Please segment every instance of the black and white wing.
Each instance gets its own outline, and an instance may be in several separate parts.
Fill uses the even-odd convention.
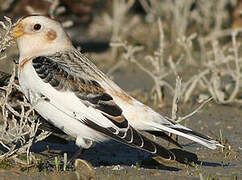
[[[65,52],[61,53],[57,53],[51,56],[40,56],[33,59],[32,64],[37,74],[44,82],[49,84],[58,91],[65,92],[71,92],[87,107],[93,109],[94,115],[86,114],[84,118],[79,121],[92,129],[101,133],[106,136],[118,141],[137,148],[142,149],[151,153],[157,154],[166,159],[170,159],[174,160],[175,158],[174,154],[165,148],[150,140],[142,135],[132,127],[124,116],[121,109],[114,101],[112,96],[107,93],[97,80],[95,74],[93,74],[95,68],[93,64],[88,64],[86,57],[81,57],[71,52]],[[101,72],[98,71],[97,74]],[[82,111],[74,113],[79,113]]]

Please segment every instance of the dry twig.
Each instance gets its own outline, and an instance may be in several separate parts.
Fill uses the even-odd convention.
[[[50,135],[50,132],[42,131],[36,137],[37,130],[40,124],[39,122],[34,120],[35,114],[33,108],[31,104],[27,102],[26,98],[22,95],[22,101],[15,96],[20,93],[21,89],[15,81],[15,77],[16,75],[15,71],[16,67],[14,65],[12,74],[6,86],[0,87],[0,104],[2,119],[0,119],[1,123],[0,124],[0,144],[4,147],[6,151],[0,155],[0,160],[3,160],[7,158],[13,157],[14,160],[18,161],[16,155],[19,154],[26,153],[27,157],[27,163],[31,162],[32,157],[30,153],[30,148],[32,145],[34,143],[44,139]],[[13,42],[9,35],[11,28],[13,25],[10,18],[5,17],[7,24],[7,26],[4,22],[0,22],[5,31],[4,35],[1,38],[1,50],[5,49],[13,44]],[[13,99],[17,98],[17,102]]]

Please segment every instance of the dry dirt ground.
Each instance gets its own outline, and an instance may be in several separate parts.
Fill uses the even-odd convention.
[[[212,102],[195,115],[189,121],[185,121],[185,125],[197,131],[211,136],[215,138],[221,138],[228,141],[231,146],[231,150],[211,150],[186,140],[179,138],[179,142],[183,145],[185,150],[196,154],[198,158],[198,162],[192,166],[176,163],[159,163],[152,159],[151,155],[147,153],[113,141],[96,145],[86,151],[80,158],[84,159],[93,165],[96,175],[96,179],[157,179],[234,179],[242,179],[242,159],[241,155],[242,149],[242,130],[241,121],[242,115],[241,106],[237,105],[219,105]],[[114,79],[122,88],[131,92],[138,89],[141,92],[136,96],[142,100],[142,96],[147,94],[152,84],[151,80],[134,67],[127,67],[117,70],[114,74]],[[22,172],[20,168],[8,169],[1,168],[0,173],[0,179],[15,179],[13,180],[22,179],[77,179],[77,173],[71,172],[46,172],[48,171],[38,172],[30,170]],[[32,149],[36,156],[40,156],[46,159],[53,159],[54,156],[60,155],[64,152],[68,152],[68,154],[74,153],[77,149],[73,142],[64,145],[52,143],[44,141],[34,145]],[[187,104],[180,107],[182,114],[186,114],[197,106],[196,102],[192,100]],[[170,101],[168,99],[163,108],[152,107],[158,111],[168,116],[171,111]],[[9,65],[6,61],[2,61],[0,65],[0,70],[9,71]],[[156,137],[157,142],[166,146],[168,144]],[[146,102],[151,106],[153,102]],[[153,139],[153,135],[148,137]]]

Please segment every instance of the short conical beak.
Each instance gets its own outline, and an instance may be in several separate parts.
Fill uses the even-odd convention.
[[[24,30],[21,24],[19,23],[13,27],[10,33],[10,36],[14,38],[18,38],[22,36],[23,34],[24,36]]]

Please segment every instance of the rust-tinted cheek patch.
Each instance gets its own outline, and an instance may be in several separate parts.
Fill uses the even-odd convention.
[[[57,35],[55,31],[51,29],[52,30],[49,30],[46,34],[46,36],[47,40],[52,41],[56,39]]]

